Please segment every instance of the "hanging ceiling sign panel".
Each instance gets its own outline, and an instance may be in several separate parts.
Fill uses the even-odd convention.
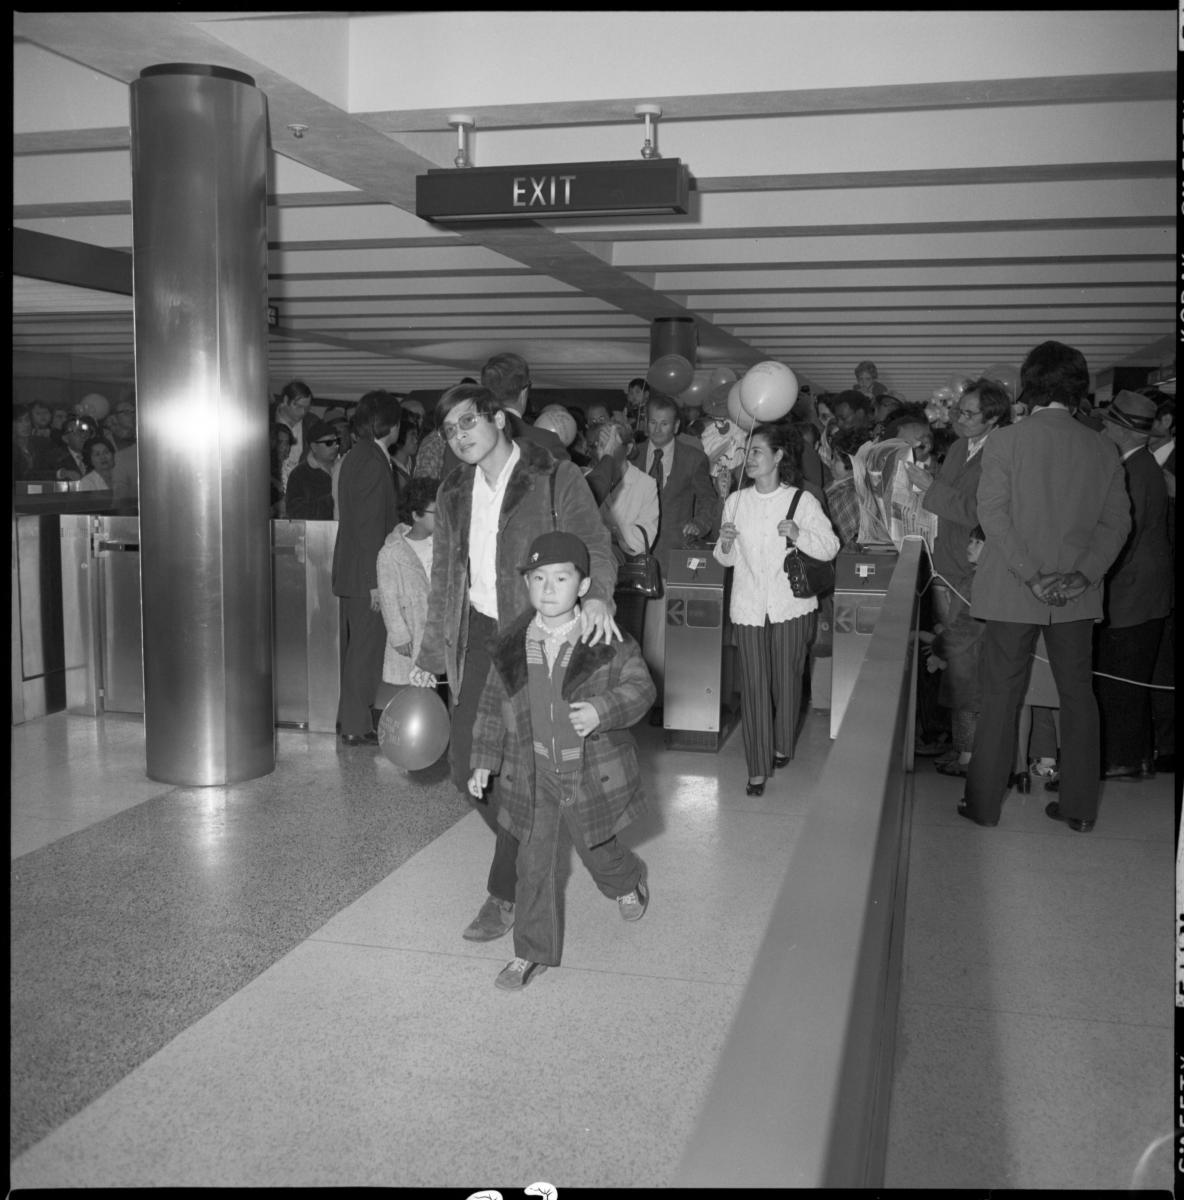
[[[416,216],[439,223],[485,220],[575,218],[686,214],[689,200],[689,171],[678,158],[635,161],[552,164],[487,168],[459,168],[432,170],[416,178]]]

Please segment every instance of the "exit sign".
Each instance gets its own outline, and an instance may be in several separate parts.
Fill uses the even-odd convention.
[[[610,216],[686,214],[689,206],[689,172],[679,159],[650,160],[431,170],[416,178],[416,216],[441,223],[483,220],[578,218]]]

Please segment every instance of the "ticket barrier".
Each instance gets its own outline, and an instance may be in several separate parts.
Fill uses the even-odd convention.
[[[899,557],[893,545],[867,544],[840,551],[835,561],[836,575],[834,602],[831,698],[830,713],[830,738],[837,737]]]
[[[725,631],[730,575],[713,557],[709,545],[672,550],[667,558],[665,580],[665,674],[663,698],[664,737],[667,748],[718,751],[739,720],[739,701],[735,685],[735,647],[726,644]]]

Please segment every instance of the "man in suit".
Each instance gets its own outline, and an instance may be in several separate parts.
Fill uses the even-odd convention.
[[[1074,419],[1072,411],[1089,390],[1089,372],[1084,356],[1074,348],[1049,340],[1030,351],[1020,372],[1024,401],[1032,410],[1021,423],[994,431],[985,443],[977,501],[979,522],[987,537],[975,577],[971,614],[986,621],[982,653],[982,702],[960,815],[984,827],[997,825],[1015,754],[1018,711],[1026,690],[1032,651],[1042,631],[1060,701],[1062,746],[1060,798],[1047,806],[1046,815],[1081,833],[1093,829],[1096,818],[1100,775],[1098,711],[1092,688],[1092,634],[1094,622],[1102,616],[1102,580],[1130,531],[1129,506],[1119,459],[1113,444]]]
[[[1153,400],[1124,389],[1102,413],[1104,435],[1118,446],[1131,504],[1132,529],[1122,550],[1106,577],[1105,621],[1098,633],[1096,689],[1102,717],[1104,777],[1136,780],[1154,775],[1150,694],[1146,687],[1137,686],[1151,681],[1165,621],[1172,608],[1173,573],[1167,526],[1168,497],[1163,473],[1147,446],[1157,412]],[[1135,681],[1126,684],[1108,676]]]
[[[655,391],[650,395],[646,416],[647,440],[636,445],[629,459],[635,467],[654,478],[658,489],[660,514],[658,531],[653,550],[665,577],[671,552],[683,549],[691,542],[709,537],[718,527],[722,502],[711,476],[708,460],[698,438],[679,438],[678,406],[674,400]],[[659,699],[650,723],[659,724],[664,681],[665,641],[665,597],[647,602],[644,622],[643,653],[653,675]]]
[[[397,501],[389,448],[399,434],[401,412],[398,399],[387,391],[371,391],[362,396],[352,417],[356,440],[342,462],[338,478],[337,495],[338,530],[332,565],[332,590],[341,600],[342,671],[338,719],[342,742],[347,745],[377,744],[372,707],[381,678],[387,634],[381,612],[377,573],[377,555],[397,520]]]
[[[551,430],[527,423],[524,418],[528,402],[531,383],[528,365],[519,355],[507,352],[490,357],[481,370],[481,384],[492,392],[496,403],[505,413],[510,437],[515,440],[526,440],[544,448],[555,458],[561,461],[570,461],[570,456],[562,440]]]

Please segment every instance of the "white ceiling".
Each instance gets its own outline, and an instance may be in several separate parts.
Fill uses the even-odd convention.
[[[918,401],[951,377],[1001,362],[1017,366],[1032,345],[1051,337],[1080,347],[1095,374],[1122,363],[1158,365],[1174,358],[1176,77],[1174,10],[1129,11],[813,12],[14,13],[14,227],[122,252],[131,248],[128,86],[147,65],[203,61],[247,72],[268,97],[271,127],[269,300],[280,312],[270,345],[272,390],[300,376],[320,395],[354,398],[374,386],[400,391],[448,386],[500,349],[523,353],[540,385],[619,388],[648,367],[650,321],[664,315],[696,318],[700,365],[738,368],[777,358],[820,391],[851,386],[856,362],[870,357],[893,392]],[[525,223],[521,228],[444,230],[414,216],[415,174],[451,165],[457,142],[448,115],[472,114],[474,166],[639,159],[644,130],[633,106],[659,103],[658,150],[690,166],[693,210],[685,217]],[[14,277],[14,355],[28,364],[63,355],[129,379],[133,345],[130,296]]]

